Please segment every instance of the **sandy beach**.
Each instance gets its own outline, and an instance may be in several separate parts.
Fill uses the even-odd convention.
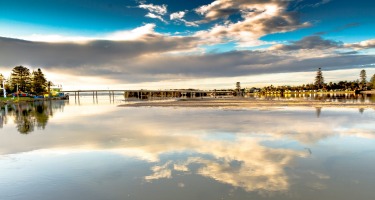
[[[272,107],[287,107],[291,106],[308,107],[329,107],[362,108],[375,108],[375,103],[367,102],[362,102],[347,100],[344,102],[325,100],[316,100],[292,99],[272,100],[260,99],[238,98],[225,98],[221,99],[217,98],[207,98],[203,99],[181,99],[162,101],[152,101],[138,102],[126,103],[119,106],[122,107],[209,107],[232,108],[249,108]]]

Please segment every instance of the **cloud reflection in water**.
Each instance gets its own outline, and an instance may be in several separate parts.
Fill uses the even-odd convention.
[[[336,137],[352,137],[373,139],[375,135],[375,128],[367,125],[373,122],[374,115],[373,111],[365,112],[359,118],[358,109],[322,109],[320,118],[316,118],[314,108],[300,109],[288,108],[262,111],[255,109],[234,111],[230,110],[170,108],[117,108],[102,106],[100,111],[96,106],[79,106],[69,105],[54,118],[49,119],[48,124],[44,129],[36,130],[26,138],[14,131],[0,134],[0,151],[1,155],[18,154],[29,152],[38,154],[87,152],[104,151],[137,158],[152,163],[149,174],[143,178],[149,183],[159,179],[172,179],[176,174],[197,174],[248,191],[269,192],[286,191],[290,189],[292,176],[285,169],[294,167],[296,160],[308,157],[314,149],[309,147]],[[312,170],[308,172],[319,180],[326,180],[330,176]],[[164,155],[188,153],[177,158],[161,159]],[[320,182],[314,182],[315,188],[324,188]],[[324,179],[318,177],[328,177]]]

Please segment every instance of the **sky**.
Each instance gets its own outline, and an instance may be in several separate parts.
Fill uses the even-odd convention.
[[[365,69],[369,80],[375,71],[375,1],[371,0],[193,0],[186,1],[166,0],[33,0],[0,0],[0,73],[8,77],[12,67],[22,65],[33,70],[40,68],[53,83],[63,85],[64,89],[155,89],[194,88],[205,89],[234,88],[236,82],[241,82],[241,87],[260,87],[268,85],[295,85],[314,82],[316,70],[321,67],[326,82],[344,80],[350,81],[359,79],[360,70]]]

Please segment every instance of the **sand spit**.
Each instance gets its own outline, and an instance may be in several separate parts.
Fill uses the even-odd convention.
[[[174,101],[148,101],[136,103],[126,104],[120,105],[120,107],[209,107],[232,108],[248,108],[271,107],[286,107],[290,106],[303,107],[329,107],[364,108],[375,108],[375,103],[363,102],[351,102],[348,100],[345,102],[341,102],[325,100],[312,100],[296,99],[290,100],[286,99],[278,100],[253,99],[241,98],[229,98],[217,99],[213,98],[209,99],[205,98],[206,99],[178,99]]]

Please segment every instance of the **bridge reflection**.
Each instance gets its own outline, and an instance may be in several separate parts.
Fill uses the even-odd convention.
[[[114,95],[123,95],[125,101],[129,99],[133,98],[141,100],[154,100],[172,98],[203,98],[208,97],[212,98],[227,97],[231,97],[236,95],[235,91],[231,90],[192,90],[186,89],[188,90],[67,90],[61,92],[68,93],[74,93],[75,102],[80,104],[80,96],[85,95],[85,96],[92,95],[94,104],[98,102],[98,95],[108,95],[111,102],[114,101]]]

